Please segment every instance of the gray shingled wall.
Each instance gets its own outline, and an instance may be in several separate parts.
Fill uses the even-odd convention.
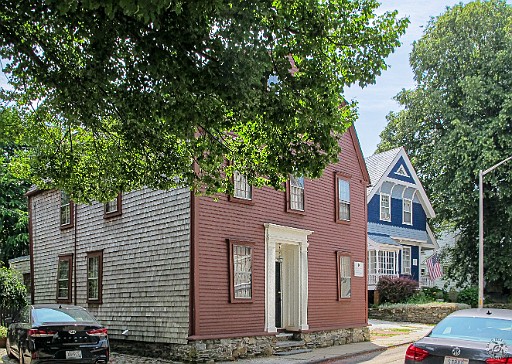
[[[178,343],[183,344],[187,343],[189,323],[190,221],[190,193],[188,189],[178,189],[170,191],[145,190],[123,194],[122,215],[108,219],[103,218],[103,204],[77,205],[77,304],[86,307],[108,328],[111,338],[153,342]],[[74,228],[61,231],[59,225],[59,213],[60,193],[56,191],[47,191],[32,197],[32,211],[33,223],[35,303],[56,303],[56,275],[59,254],[73,253]],[[86,304],[86,252],[103,250],[103,304]],[[129,330],[127,337],[120,334],[125,330]]]

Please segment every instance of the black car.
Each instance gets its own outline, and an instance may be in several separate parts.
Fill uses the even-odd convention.
[[[512,364],[512,310],[500,309],[469,309],[457,311],[449,315],[433,328],[431,332],[421,339],[408,347],[405,357],[405,364]]]
[[[11,358],[18,357],[20,364],[29,364],[50,363],[54,364],[65,363],[109,363],[109,345],[107,329],[103,326],[85,309],[78,306],[53,304],[41,304],[39,305],[29,305],[22,309],[9,325],[6,346],[7,353]]]

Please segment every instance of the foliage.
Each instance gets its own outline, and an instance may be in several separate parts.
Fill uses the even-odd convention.
[[[447,292],[437,287],[423,287],[421,290],[416,292],[412,297],[407,300],[407,303],[412,304],[419,304],[433,302],[438,301],[436,300],[441,299],[444,301],[449,301]]]
[[[397,303],[401,303],[406,302],[409,298],[413,296],[418,285],[416,281],[406,277],[399,277],[397,278],[384,276],[379,279],[377,286],[377,290],[379,293],[381,302]]]
[[[469,287],[461,290],[458,295],[457,300],[460,303],[465,303],[471,306],[472,307],[477,307],[478,305],[478,287]]]
[[[485,170],[512,154],[512,6],[501,0],[488,0],[456,5],[430,21],[421,39],[415,43],[410,58],[416,81],[415,89],[401,91],[396,98],[404,109],[388,115],[389,123],[381,135],[380,151],[403,145],[408,153],[436,211],[438,223],[450,223],[458,235],[455,246],[447,251],[449,265],[444,275],[461,286],[478,281],[478,230],[479,170]],[[484,177],[485,281],[506,289],[512,288],[512,206],[512,166],[509,162]]]
[[[27,292],[21,276],[19,273],[11,269],[4,267],[0,268],[0,307],[8,309],[19,309],[27,303],[26,296]]]
[[[429,295],[426,294],[425,291],[421,290],[412,295],[406,302],[408,304],[422,304],[434,302],[436,301],[434,298]]]
[[[28,254],[28,223],[27,202],[24,195],[30,185],[25,181],[15,178],[9,170],[9,164],[13,156],[16,145],[12,142],[15,140],[8,130],[7,126],[16,123],[18,119],[15,113],[12,109],[0,109],[0,124],[4,126],[0,131],[0,266],[7,263],[9,259],[19,256]]]
[[[375,0],[291,1],[202,1],[154,0],[146,4],[133,0],[86,1],[62,0],[6,0],[0,9],[0,56],[10,61],[5,69],[14,92],[6,93],[11,101],[24,112],[22,127],[26,143],[33,147],[22,152],[15,168],[19,174],[44,187],[60,188],[70,193],[75,201],[108,200],[119,193],[144,186],[161,189],[184,185],[206,192],[225,191],[232,187],[230,177],[235,169],[248,176],[255,185],[269,185],[279,188],[290,173],[317,178],[329,163],[337,161],[340,151],[338,140],[356,118],[356,103],[347,103],[343,97],[344,87],[356,83],[363,86],[372,83],[386,66],[385,59],[399,44],[399,36],[405,32],[408,19],[398,19],[396,11],[375,15],[379,3]]]
[[[5,326],[1,326],[0,324],[0,338],[6,338],[7,336],[7,328]]]

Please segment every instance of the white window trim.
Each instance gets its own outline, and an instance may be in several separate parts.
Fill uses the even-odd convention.
[[[412,199],[403,198],[402,203],[402,223],[406,225],[413,225],[413,203]],[[405,203],[406,201],[410,202],[410,222],[406,222],[405,219]]]
[[[407,246],[403,246],[402,249],[402,264],[401,273],[404,274],[411,274],[412,272],[411,268],[412,258],[412,251],[411,247]],[[408,266],[405,265],[405,258],[404,260],[405,254],[403,253],[407,250],[409,252],[408,259]]]
[[[391,221],[391,195],[389,194],[381,193],[380,196],[380,211],[379,209],[380,219],[382,221]],[[387,197],[388,199],[388,204],[387,208],[388,212],[388,218],[383,218],[383,197]]]

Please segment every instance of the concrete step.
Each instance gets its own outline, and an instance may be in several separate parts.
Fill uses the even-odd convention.
[[[292,341],[293,339],[293,333],[286,332],[282,332],[277,334],[276,333],[276,338],[278,342],[281,341]]]
[[[311,349],[295,349],[297,350],[293,350],[282,352],[277,352],[273,354],[276,356],[287,356],[292,355],[305,353],[310,352],[313,350]]]
[[[296,350],[305,349],[305,342],[303,341],[277,341],[274,348],[274,353],[288,352],[291,351]]]

